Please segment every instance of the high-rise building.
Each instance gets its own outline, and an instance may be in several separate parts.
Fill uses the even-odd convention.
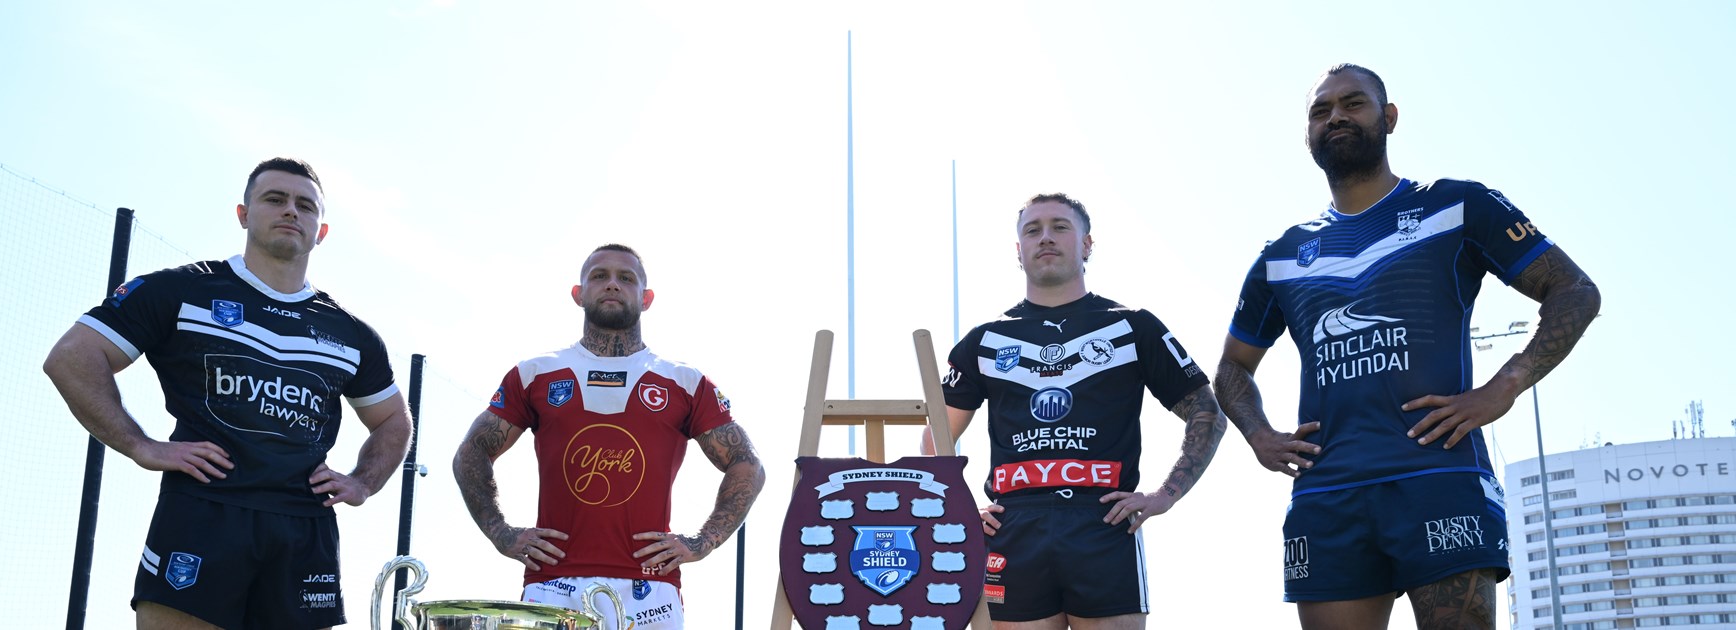
[[[1545,461],[1557,568],[1557,585],[1562,622],[1567,630],[1591,630],[1677,626],[1736,628],[1736,438],[1697,438],[1597,447],[1548,455]],[[1512,629],[1551,628],[1553,623],[1543,500],[1544,483],[1535,457],[1505,467],[1506,499],[1513,576],[1507,583]]]

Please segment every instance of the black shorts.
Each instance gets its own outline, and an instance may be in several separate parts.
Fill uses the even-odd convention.
[[[1473,569],[1494,569],[1503,581],[1509,573],[1504,495],[1495,479],[1474,473],[1454,472],[1424,475],[1351,488],[1294,496],[1283,525],[1285,600],[1290,602],[1351,600],[1386,594],[1396,595]]]
[[[167,491],[159,497],[136,577],[133,607],[143,600],[173,608],[223,628],[262,628],[302,630],[342,625],[346,622],[339,580],[338,529],[334,514],[314,517],[292,516],[243,508]]]
[[[1098,503],[1104,492],[1100,490],[1069,490],[1004,498],[998,501],[1006,510],[997,516],[1002,525],[994,536],[987,537],[989,556],[984,595],[989,604],[991,618],[997,621],[1034,621],[1062,614],[1089,618],[1148,613],[1148,604],[1142,532],[1128,533],[1128,522],[1112,525],[1102,522],[1112,504]]]

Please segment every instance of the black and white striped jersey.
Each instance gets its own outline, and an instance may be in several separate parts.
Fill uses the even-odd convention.
[[[206,485],[181,472],[164,472],[163,489],[260,510],[305,516],[329,513],[307,483],[310,475],[336,441],[342,415],[340,396],[359,408],[382,402],[398,392],[383,342],[371,328],[338,305],[330,296],[309,286],[291,295],[275,291],[250,272],[239,255],[226,261],[206,261],[143,275],[118,287],[112,296],[77,320],[107,338],[135,360],[144,355],[158,375],[168,411],[177,421],[170,438],[175,441],[211,441],[227,451],[236,468]]]
[[[1006,312],[1002,319],[973,328],[951,351],[943,389],[947,406],[974,411],[987,401],[992,472],[984,488],[990,498],[1071,487],[1134,491],[1139,484],[1140,415],[1147,389],[1168,409],[1209,380],[1163,323],[1149,311],[1132,309],[1091,293],[1083,298],[1059,307],[1043,307],[1024,301]]]

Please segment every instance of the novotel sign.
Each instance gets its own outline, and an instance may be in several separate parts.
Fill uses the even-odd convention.
[[[1662,465],[1630,468],[1616,468],[1603,470],[1605,483],[1619,483],[1623,481],[1642,481],[1646,479],[1661,479],[1667,476],[1679,478],[1717,476],[1730,476],[1730,462]]]

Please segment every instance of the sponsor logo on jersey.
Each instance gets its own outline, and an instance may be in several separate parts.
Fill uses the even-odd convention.
[[[649,410],[655,412],[663,410],[666,406],[668,401],[668,390],[661,386],[650,383],[642,383],[638,390],[638,397],[641,403]]]
[[[1426,542],[1429,554],[1434,555],[1484,547],[1484,531],[1481,525],[1481,517],[1465,515],[1426,521],[1424,527]]]
[[[963,375],[954,367],[949,364],[949,368],[947,373],[942,380],[942,385],[949,387],[956,387]]]
[[[1006,567],[1007,561],[1006,557],[997,553],[990,553],[987,558],[986,567],[987,572],[991,574],[998,574]]]
[[[1085,342],[1081,347],[1078,354],[1082,360],[1093,365],[1101,366],[1107,364],[1113,359],[1115,352],[1114,344],[1101,338],[1094,338]]]
[[[211,319],[215,322],[225,327],[235,327],[244,322],[243,305],[237,302],[222,300],[212,300]]]
[[[554,407],[560,407],[572,399],[576,384],[576,379],[564,379],[549,383],[547,393],[547,400],[548,404]]]
[[[729,399],[722,393],[720,389],[714,387],[714,391],[720,412],[727,413],[731,411],[731,404]]]
[[[180,552],[173,552],[170,557],[170,561],[164,572],[165,579],[175,590],[182,590],[193,585],[197,582],[199,570],[202,564],[202,558],[191,554]]]
[[[1191,377],[1199,373],[1200,369],[1188,353],[1182,348],[1172,332],[1166,332],[1162,339],[1166,347],[1178,365],[1183,371],[1185,377]]]
[[[279,308],[272,305],[267,305],[262,308],[265,312],[300,320],[302,316],[301,313]]]
[[[1088,440],[1097,434],[1097,429],[1091,427],[1069,426],[1044,426],[1030,429],[1014,434],[1011,438],[1017,452],[1025,452],[1035,450],[1080,450],[1089,451]]]
[[[318,343],[340,350],[344,349],[345,345],[337,337],[319,330],[309,325],[307,329],[310,336]]]
[[[1320,247],[1320,238],[1317,237],[1298,246],[1296,261],[1297,266],[1308,267],[1318,258]]]
[[[336,574],[310,574],[303,580],[303,584],[322,583],[337,583]]]
[[[312,592],[305,590],[301,590],[300,595],[302,602],[300,607],[303,609],[319,609],[336,608],[339,602],[339,594],[334,592]]]
[[[1112,461],[1063,459],[1048,459],[1003,464],[992,471],[991,480],[993,491],[998,494],[1024,489],[1054,487],[1100,487],[1115,488],[1120,486],[1121,463]]]
[[[1417,232],[1421,227],[1421,215],[1424,209],[1422,208],[1417,208],[1413,209],[1401,211],[1397,214],[1397,220],[1396,229],[1399,234],[1409,237]]]
[[[849,565],[852,573],[872,590],[886,597],[906,585],[919,571],[921,560],[912,533],[918,527],[912,526],[852,526],[857,533],[854,548],[850,553]]]
[[[627,371],[602,371],[592,370],[588,371],[586,385],[594,387],[625,387]]]
[[[1066,349],[1064,345],[1058,344],[1048,344],[1041,349],[1038,358],[1045,363],[1053,364],[1061,360],[1066,354]]]
[[[1313,328],[1316,380],[1319,387],[1372,374],[1393,370],[1404,371],[1409,369],[1407,329],[1398,325],[1403,319],[1352,312],[1361,300],[1323,313]]]
[[[1290,581],[1308,578],[1309,574],[1308,541],[1307,536],[1284,540],[1284,581]]]
[[[118,306],[123,301],[144,282],[144,278],[136,278],[120,285],[115,288],[111,297],[111,302],[113,306]]]
[[[1042,321],[1044,326],[1052,326],[1056,328],[1058,332],[1064,334],[1062,327],[1067,320],[1063,318],[1059,323],[1053,322],[1046,320]]]
[[[1522,241],[1526,238],[1538,234],[1537,229],[1532,222],[1522,222],[1516,221],[1513,227],[1505,229],[1506,235],[1513,241],[1517,242]]]
[[[664,621],[671,617],[674,607],[674,603],[669,603],[663,605],[647,609],[634,613],[631,628],[635,627],[642,626]],[[640,582],[644,580],[636,580],[636,582]]]
[[[244,356],[208,354],[205,358],[207,373],[206,404],[219,421],[237,429],[283,436],[295,434],[311,442],[320,440],[329,417],[324,404],[338,395],[319,375],[309,371],[287,367]]]
[[[565,486],[575,499],[586,505],[608,507],[619,506],[635,497],[644,480],[643,449],[635,437],[623,427],[613,424],[597,423],[588,425],[576,432],[567,444],[560,461]]]
[[[1014,345],[996,349],[995,368],[1001,372],[1009,372],[1017,366],[1021,355],[1021,346]]]
[[[504,386],[500,386],[496,391],[489,402],[490,406],[503,409],[505,407],[504,400]]]
[[[1499,203],[1511,213],[1517,211],[1516,207],[1510,203],[1510,201],[1500,192],[1496,190],[1487,190],[1489,196]]]
[[[1039,421],[1052,423],[1061,420],[1070,412],[1073,405],[1073,398],[1071,392],[1065,388],[1057,387],[1049,387],[1036,391],[1031,397],[1029,406],[1032,416]]]

